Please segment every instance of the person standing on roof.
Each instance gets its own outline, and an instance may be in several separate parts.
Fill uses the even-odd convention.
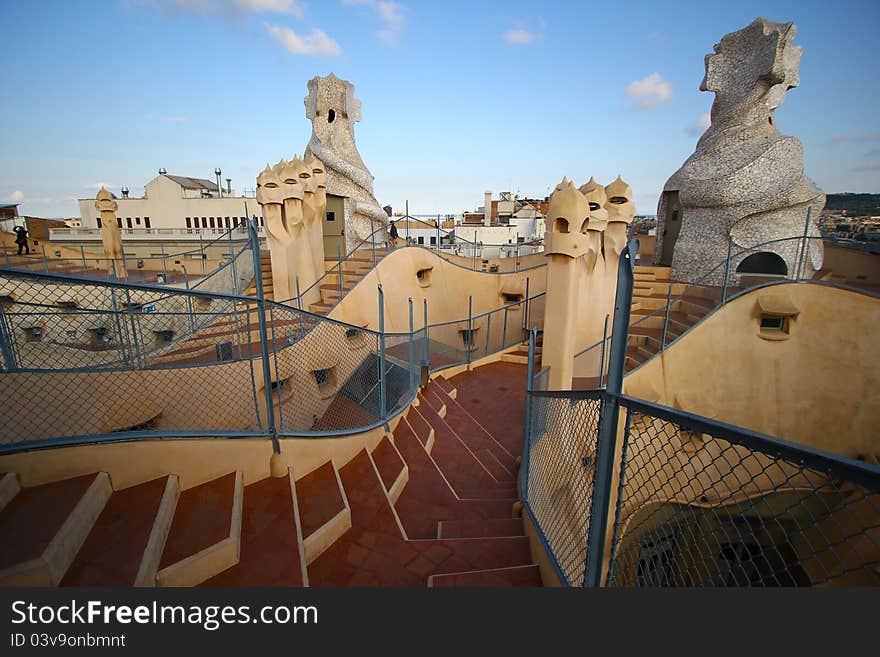
[[[390,246],[393,248],[397,246],[398,242],[399,234],[395,222],[391,220],[389,231],[389,238]]]
[[[13,229],[16,234],[15,242],[18,246],[18,255],[22,255],[22,249],[24,248],[26,255],[29,255],[28,234],[26,227],[24,225],[20,226],[17,226]]]

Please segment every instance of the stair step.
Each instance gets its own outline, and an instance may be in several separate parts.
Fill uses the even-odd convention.
[[[371,454],[386,490],[387,490],[392,503],[397,500],[405,485],[409,475],[408,469],[398,451],[386,435],[381,440]]]
[[[411,407],[406,416],[406,420],[414,432],[417,438],[429,455],[432,451],[435,439],[435,430],[428,423],[419,411],[415,407]]]
[[[169,475],[113,492],[94,524],[92,529],[61,582],[65,586],[154,586],[157,568],[170,526],[178,496],[178,478],[174,475]]]
[[[243,472],[232,472],[184,491],[180,495],[157,575],[157,584],[164,587],[175,586],[194,586],[236,564],[240,554],[240,546],[243,492]]]
[[[7,540],[0,541],[0,586],[38,585],[43,586],[56,586],[61,580],[86,538],[112,492],[109,476],[105,473],[95,473],[22,489],[0,512],[0,537],[15,537],[15,541]]]
[[[351,513],[347,498],[337,471],[332,461],[328,462],[296,481],[296,488],[305,553],[305,560],[307,564],[314,561],[344,533],[351,528]]]
[[[453,587],[542,587],[539,567],[534,564],[504,568],[453,573],[436,574],[429,577],[428,586],[432,588]]]
[[[239,562],[203,583],[204,586],[301,586],[307,583],[302,556],[301,540],[297,515],[295,488],[290,475],[282,477],[269,477],[244,487],[241,538],[241,550]]]
[[[438,538],[461,538],[484,537],[517,536],[524,535],[522,520],[518,518],[496,518],[494,519],[468,520],[445,520],[438,523]]]

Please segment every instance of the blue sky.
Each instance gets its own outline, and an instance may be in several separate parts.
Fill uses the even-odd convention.
[[[790,91],[775,120],[781,131],[804,141],[806,173],[826,191],[880,192],[880,87],[878,83],[880,3],[871,1],[723,2],[422,2],[411,0],[191,0],[3,1],[0,15],[7,37],[0,59],[5,81],[4,103],[0,103],[0,201],[21,203],[21,213],[39,216],[78,216],[75,198],[94,196],[96,184],[127,185],[136,196],[161,166],[175,174],[210,177],[218,165],[236,189],[251,188],[264,163],[303,152],[312,131],[302,103],[310,77],[332,73],[354,82],[364,118],[355,130],[360,152],[374,176],[379,203],[418,212],[458,212],[481,204],[484,189],[543,197],[565,174],[580,184],[592,175],[606,184],[619,173],[633,186],[639,211],[653,214],[662,185],[692,151],[714,96],[699,90],[704,56],[725,33],[744,27],[757,16],[797,23],[796,44],[804,46],[799,88]],[[627,89],[644,90],[645,96],[626,95]]]

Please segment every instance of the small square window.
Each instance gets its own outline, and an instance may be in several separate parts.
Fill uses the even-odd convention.
[[[313,370],[312,373],[317,385],[319,394],[323,397],[327,397],[335,394],[337,385],[336,374],[336,367],[324,368],[326,369]]]
[[[326,212],[326,220],[329,221],[335,221],[335,212],[331,211],[327,211],[329,212]]]
[[[770,330],[787,331],[787,317],[782,316],[762,315],[761,317],[760,324],[761,330]]]

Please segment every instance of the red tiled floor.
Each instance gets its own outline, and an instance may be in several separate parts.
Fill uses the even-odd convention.
[[[160,569],[173,564],[221,541],[230,535],[236,474],[233,472],[182,492],[179,498],[160,564]]]
[[[303,539],[309,536],[344,509],[344,503],[332,463],[329,461],[296,482],[296,488]]]
[[[380,474],[382,481],[385,486],[386,490],[390,490],[397,479],[404,466],[399,455],[387,437],[384,436],[372,453],[373,460]]]
[[[303,581],[300,565],[299,548],[296,531],[293,503],[289,478],[285,476],[279,478],[269,477],[245,487],[242,524],[241,555],[239,563],[205,582],[205,586],[301,586]]]
[[[61,582],[61,586],[130,586],[134,584],[168,479],[167,476],[114,492],[111,496],[87,538]]]
[[[40,556],[73,510],[98,474],[94,473],[38,486],[22,489],[0,513],[0,559],[0,569]]]
[[[542,586],[538,566],[533,565],[501,569],[480,571],[465,573],[458,573],[435,575],[432,579],[432,587],[511,587],[515,586],[528,587],[538,587]]]
[[[435,573],[505,567],[530,563],[528,538],[475,539],[407,541],[403,539],[368,454],[364,450],[341,470],[340,474],[350,502],[352,514],[352,528],[309,566],[309,582],[315,586],[425,586],[428,575]]]
[[[490,471],[497,480],[512,477],[515,472],[515,463],[513,455],[509,452],[454,400],[450,398],[441,388],[432,383],[424,393],[424,398],[437,412],[445,405],[446,409],[445,422],[470,449],[486,469]]]
[[[402,421],[395,429],[395,441],[409,468],[409,480],[395,506],[409,538],[437,538],[437,523],[442,520],[468,519],[480,523],[490,518],[509,518],[516,495],[510,495],[509,499],[491,500],[459,500],[431,458],[417,440],[412,429],[406,421]]]
[[[518,518],[504,518],[500,517],[477,520],[463,519],[447,520],[442,523],[439,538],[489,537],[494,536],[519,536],[524,535],[522,520]]]
[[[458,404],[491,432],[495,439],[502,443],[510,453],[516,456],[522,451],[527,365],[498,361],[457,375],[447,382],[458,390],[457,399]]]
[[[342,394],[337,394],[322,416],[314,426],[315,431],[327,431],[355,426],[367,426],[376,422],[378,418],[367,411],[364,407]]]
[[[437,413],[426,400],[422,398],[422,403],[416,411],[435,429],[435,440],[431,455],[459,497],[473,497],[473,495],[465,495],[464,491],[476,491],[487,490],[505,485],[505,480],[499,481],[484,467],[473,453]]]

